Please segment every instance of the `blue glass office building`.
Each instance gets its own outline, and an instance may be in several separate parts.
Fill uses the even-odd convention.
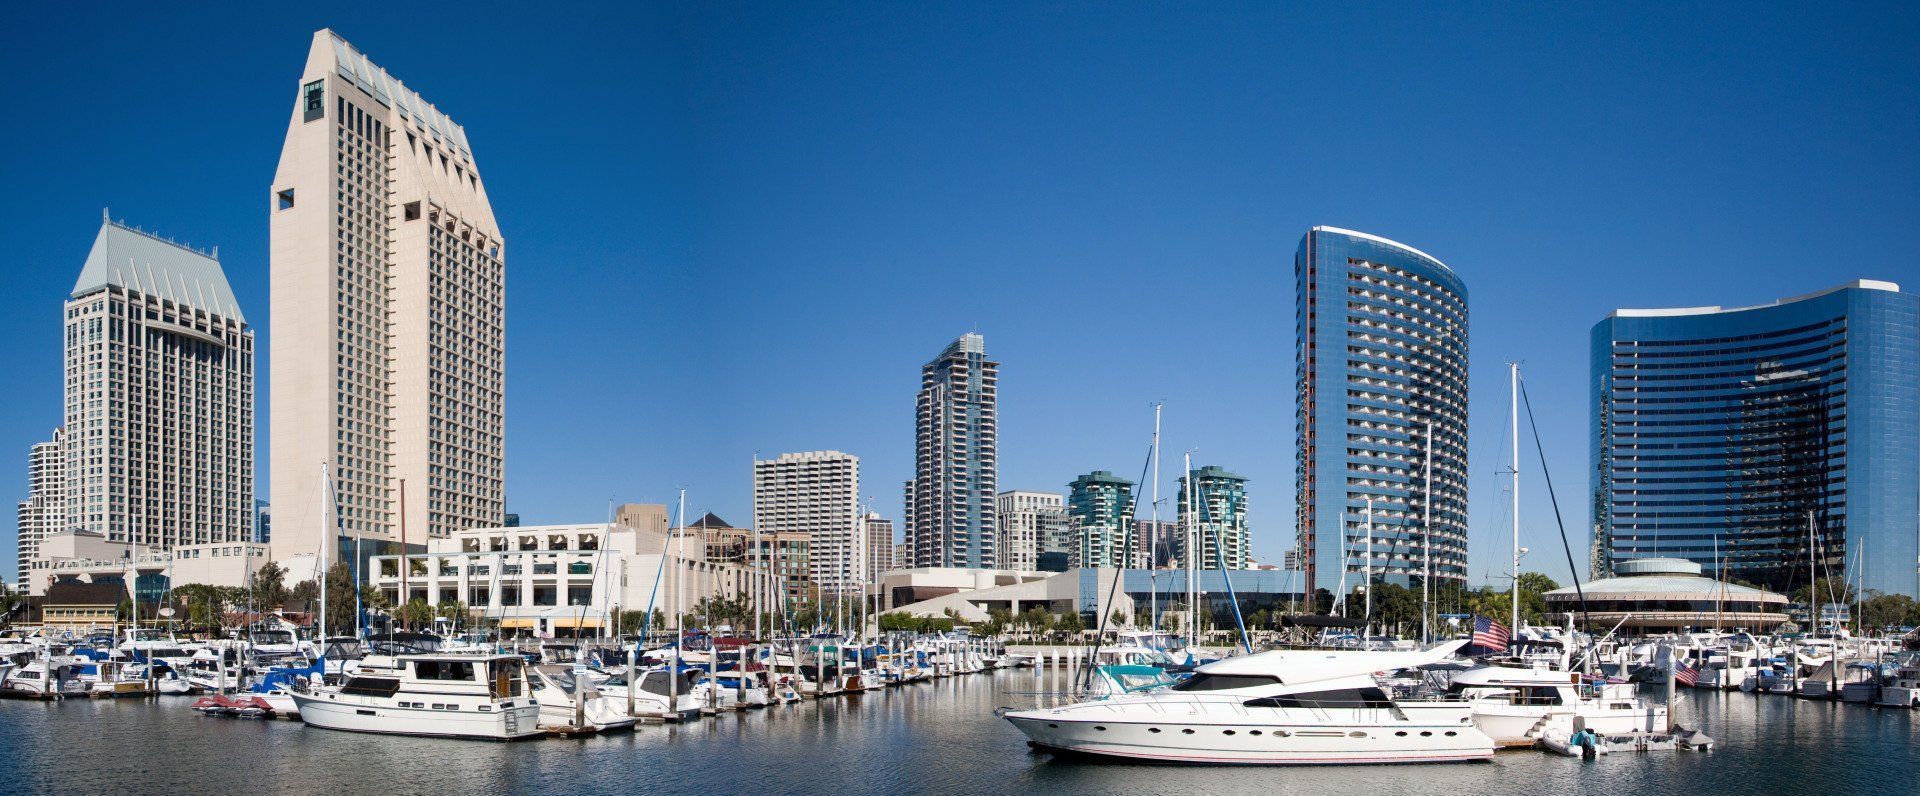
[[[1621,561],[1652,557],[1686,557],[1707,570],[1782,591],[1806,585],[1817,561],[1818,575],[1850,578],[1884,592],[1914,593],[1920,543],[1920,299],[1887,282],[1860,281],[1817,293],[1754,307],[1616,311],[1592,330],[1594,514],[1593,569],[1603,575]]]
[[[1465,284],[1441,261],[1409,246],[1369,234],[1321,226],[1308,231],[1296,253],[1296,480],[1298,551],[1308,593],[1320,588],[1336,594],[1359,585],[1369,564],[1375,576],[1400,585],[1418,586],[1428,571],[1426,551],[1431,546],[1433,579],[1464,583],[1467,575],[1467,502],[1468,310]],[[1369,547],[1366,520],[1370,501],[1374,532]]]

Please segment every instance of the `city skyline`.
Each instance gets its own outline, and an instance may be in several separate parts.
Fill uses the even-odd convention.
[[[1619,306],[1749,305],[1861,278],[1916,283],[1911,261],[1839,262],[1792,231],[1845,223],[1871,251],[1912,252],[1913,176],[1912,121],[1880,118],[1866,136],[1845,120],[1912,101],[1912,66],[1884,65],[1894,85],[1854,87],[1859,62],[1886,57],[1877,37],[1855,46],[1844,64],[1815,46],[1755,46],[1778,62],[1728,52],[1751,76],[1685,56],[1696,26],[1649,18],[1636,52],[1687,78],[1676,87],[1618,84],[1600,98],[1622,121],[1552,102],[1552,81],[1498,68],[1495,41],[1473,40],[1425,86],[1437,99],[1381,88],[1374,105],[1409,115],[1441,107],[1433,124],[1482,137],[1427,150],[1375,123],[1299,127],[1276,151],[1251,145],[1298,119],[1273,110],[1292,97],[1324,103],[1342,86],[1311,87],[1336,61],[1313,47],[1274,100],[1188,58],[1203,31],[1180,26],[1153,39],[1175,57],[1170,72],[1255,111],[1245,124],[1216,118],[1157,83],[1144,101],[1175,102],[1179,113],[1149,113],[1140,134],[1073,156],[1037,141],[1067,124],[1029,104],[1050,96],[999,71],[983,77],[1011,95],[989,105],[1006,117],[939,134],[942,110],[911,102],[893,112],[934,141],[985,161],[984,170],[887,146],[889,173],[948,188],[919,207],[880,182],[839,176],[810,208],[793,202],[812,167],[763,184],[741,172],[794,159],[859,157],[828,142],[835,130],[872,144],[884,126],[860,115],[837,127],[793,104],[713,81],[680,87],[716,105],[684,142],[673,124],[585,120],[573,153],[542,152],[537,126],[508,116],[548,118],[607,87],[591,78],[570,86],[562,57],[592,32],[538,27],[512,64],[438,63],[469,42],[347,13],[344,20],[150,20],[152,30],[201,27],[219,45],[185,53],[175,37],[110,27],[96,40],[44,20],[46,42],[77,46],[67,55],[28,41],[5,59],[63,69],[79,87],[61,93],[114,98],[127,117],[76,136],[52,125],[75,115],[71,99],[22,120],[13,134],[107,162],[20,163],[5,214],[23,276],[7,305],[21,399],[5,411],[9,499],[24,498],[26,452],[58,418],[58,341],[47,333],[78,236],[102,204],[206,247],[218,243],[244,307],[266,307],[266,224],[260,223],[275,140],[298,67],[288,53],[329,25],[461,114],[489,156],[489,181],[521,194],[502,233],[515,239],[506,508],[539,523],[590,520],[603,500],[668,501],[675,486],[691,486],[690,510],[747,515],[750,451],[837,449],[859,452],[874,486],[904,481],[909,375],[935,345],[970,327],[990,336],[1004,369],[1000,489],[1053,489],[1092,467],[1129,473],[1149,437],[1152,401],[1167,400],[1169,453],[1196,447],[1262,486],[1249,517],[1256,560],[1276,563],[1293,538],[1291,492],[1290,328],[1290,241],[1315,224],[1339,225],[1413,243],[1460,268],[1475,291],[1469,581],[1496,583],[1506,549],[1501,486],[1504,361],[1524,360],[1576,556],[1585,548],[1587,482],[1586,329]],[[827,91],[825,76],[898,60],[871,22],[832,34],[853,47],[831,63],[791,49],[758,54],[741,70],[794,58],[821,68],[782,85],[831,109],[887,103],[958,68],[915,62],[900,82]],[[1145,78],[1115,62],[1029,55],[1023,66],[1066,77],[1096,105],[1072,142],[1116,127],[1120,85]],[[1522,505],[1529,567],[1562,574],[1546,492],[1527,450]],[[713,55],[668,42],[658,60],[610,71],[643,75],[632,96],[652,113],[677,95],[644,79],[675,58],[702,65]],[[683,10],[677,35],[752,45],[792,18],[737,27]],[[141,61],[179,87],[152,101],[132,96],[113,66]],[[1004,22],[984,22],[1019,44],[1045,33],[1117,37],[1100,23],[1054,18],[1026,37]],[[1543,103],[1524,148],[1494,132],[1506,103]],[[1730,97],[1743,131],[1717,130],[1688,108],[1695,93]],[[1687,136],[1720,136],[1712,157],[1631,127],[1653,118]],[[1014,292],[967,288],[934,305],[934,285],[964,265],[981,285],[1020,283]],[[1316,162],[1332,161],[1357,185],[1409,170],[1420,178],[1388,190],[1343,190]],[[1258,65],[1266,25],[1221,42],[1228,61]],[[1207,269],[1233,291],[1166,291],[1181,269]],[[779,126],[716,134],[714,130],[770,110],[802,134],[775,142]],[[193,113],[215,109],[245,129],[205,143]],[[960,54],[935,14],[899,31]],[[1416,71],[1412,58],[1372,66],[1345,89]],[[1492,99],[1438,84],[1486,69]],[[1216,348],[1191,347],[1196,321],[1231,325]],[[1084,302],[1125,307],[1131,328],[1078,311]],[[997,147],[990,133],[1020,117],[1043,123]],[[775,319],[787,339],[715,326]],[[616,154],[614,129],[664,154]],[[866,207],[864,228],[807,228]],[[1757,86],[1784,73],[1801,76],[1777,94],[1756,97]],[[1431,56],[1425,38],[1397,28],[1382,34]],[[886,488],[869,489],[884,517],[903,519]],[[764,234],[721,244],[741,226],[770,221]],[[1180,133],[1191,123],[1215,132],[1213,148]],[[690,149],[692,175],[675,175],[666,161]],[[1655,189],[1618,173],[1667,171]],[[1202,211],[1147,200],[1156,193],[1176,193]],[[546,101],[512,85],[519,78],[557,95]],[[1551,31],[1579,42],[1594,37],[1566,24]],[[265,349],[275,334],[268,318],[255,320]],[[1763,30],[1788,42],[1792,19]],[[1092,356],[1091,340],[1103,340],[1118,357]],[[1513,16],[1511,28],[1545,27],[1546,21]],[[642,50],[669,35],[648,25]],[[232,75],[210,88],[187,75]],[[628,219],[619,234],[582,232]],[[1152,369],[1144,378],[1116,378],[1127,367]]]

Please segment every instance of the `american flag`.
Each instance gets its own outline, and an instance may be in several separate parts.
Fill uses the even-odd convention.
[[[1674,678],[1677,683],[1690,687],[1695,686],[1699,671],[1676,659],[1673,663],[1674,669]]]
[[[1498,622],[1485,617],[1476,617],[1471,643],[1476,646],[1497,652],[1506,650],[1509,646],[1510,630]]]

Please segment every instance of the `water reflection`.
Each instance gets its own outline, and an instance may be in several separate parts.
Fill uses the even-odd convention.
[[[1058,687],[1053,675],[1037,683],[1029,672],[949,679],[847,698],[726,716],[681,727],[645,726],[632,734],[505,744],[372,736],[310,730],[297,723],[205,718],[187,709],[188,699],[147,702],[0,703],[0,792],[301,793],[325,794],[452,792],[587,794],[624,792],[733,794],[878,793],[990,794],[1023,791],[1161,794],[1406,794],[1914,793],[1914,750],[1920,727],[1911,712],[1735,693],[1683,692],[1683,715],[1698,718],[1722,745],[1714,754],[1666,753],[1582,761],[1525,751],[1502,753],[1487,764],[1308,768],[1190,768],[1060,761],[1027,749],[1021,736],[990,713],[995,706],[1032,706],[1031,690]]]

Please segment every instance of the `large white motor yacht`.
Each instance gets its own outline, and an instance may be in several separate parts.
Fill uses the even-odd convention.
[[[396,656],[368,656],[342,685],[293,694],[301,719],[310,726],[358,732],[504,740],[540,735],[540,705],[529,693],[523,658],[512,655],[430,654]]]
[[[1604,734],[1622,734],[1637,731],[1657,731],[1666,728],[1666,707],[1641,701],[1632,683],[1582,682],[1579,674],[1539,667],[1528,668],[1482,665],[1452,675],[1446,692],[1472,699],[1474,724],[1500,745],[1532,745],[1557,716],[1579,716],[1588,730]]]
[[[1437,762],[1479,760],[1493,756],[1493,740],[1473,725],[1471,703],[1456,699],[1392,699],[1374,678],[1375,673],[1425,666],[1447,658],[1467,642],[1460,640],[1413,652],[1338,650],[1282,650],[1231,658],[1199,667],[1193,676],[1168,689],[1093,700],[1051,709],[1001,712],[1037,746],[1051,750],[1130,759],[1189,763],[1278,765]]]

